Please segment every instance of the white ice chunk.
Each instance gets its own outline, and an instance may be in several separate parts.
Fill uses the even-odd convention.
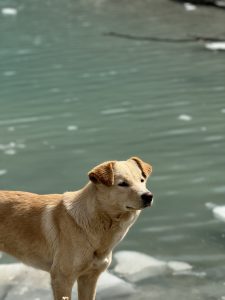
[[[214,217],[219,220],[225,222],[225,206],[218,206],[213,203],[206,203],[206,207],[212,210]]]
[[[0,169],[0,176],[2,176],[6,174],[7,172],[8,171],[4,169]]]
[[[168,261],[168,266],[173,272],[173,273],[177,274],[181,273],[185,271],[188,271],[192,269],[192,266],[189,264],[184,262],[174,261],[170,261],[169,263]]]
[[[7,294],[5,300],[25,300],[39,298],[43,300],[47,300],[50,299],[52,293],[50,283],[50,277],[48,273],[43,271],[32,268],[20,263],[14,263],[12,264],[0,264],[0,299]],[[97,292],[99,299],[108,299],[110,298],[115,299],[118,297],[129,295],[135,292],[133,285],[113,275],[108,272],[104,272],[100,277],[97,287]],[[75,284],[73,291],[74,297],[76,294],[76,286]]]
[[[39,288],[48,288],[49,286],[49,276],[47,272],[42,271],[23,265],[25,264],[19,263],[14,263],[12,264],[0,264],[0,284],[17,284],[19,281],[21,284],[21,286],[25,286],[32,287],[34,283],[34,282],[38,283]]]
[[[114,257],[117,263],[114,269],[114,271],[122,276],[128,280],[132,282],[136,282],[143,279],[150,277],[161,275],[168,272],[168,267],[166,262],[158,260],[152,257],[145,254],[133,251],[120,251],[115,253]]]
[[[124,113],[128,112],[128,109],[126,108],[111,108],[113,109],[108,109],[101,111],[101,114],[105,115],[109,115],[116,114]]]
[[[221,221],[225,222],[225,206],[215,206],[217,207],[213,208],[213,213],[215,217]]]
[[[78,130],[78,126],[74,125],[69,125],[68,127],[67,125],[67,130],[70,131],[74,131]]]
[[[224,0],[217,0],[216,3],[217,6],[221,7],[225,7],[225,3]]]
[[[187,263],[178,261],[162,261],[154,258],[148,255],[134,251],[118,251],[114,256],[116,263],[114,270],[117,273],[121,276],[132,282],[137,282],[146,278],[169,274],[177,275],[182,274],[189,274],[192,269],[191,265]]]
[[[131,294],[135,292],[135,290],[132,284],[125,281],[124,280],[113,275],[108,272],[103,272],[99,279],[99,281],[97,287],[97,291],[98,295],[99,295],[105,299],[111,295],[115,299],[120,296],[125,296]]]
[[[5,7],[7,8],[3,8],[2,7],[1,12],[3,15],[13,16],[17,15],[17,9],[15,8]]]
[[[184,121],[191,121],[192,119],[193,118],[189,115],[185,114],[180,114],[182,115],[179,115],[178,119]]]
[[[197,7],[196,6],[192,4],[187,2],[188,3],[184,3],[185,10],[188,11],[193,11],[197,9]]]
[[[205,47],[210,50],[218,50],[220,51],[225,50],[225,41],[223,42],[214,42],[205,44]]]

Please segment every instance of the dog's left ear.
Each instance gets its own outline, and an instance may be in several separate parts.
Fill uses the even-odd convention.
[[[114,161],[110,161],[101,164],[93,168],[88,174],[89,178],[93,183],[98,184],[102,183],[103,184],[107,186],[112,186],[114,183],[114,172],[113,174]]]
[[[149,164],[141,160],[140,158],[136,157],[132,157],[129,159],[135,161],[138,166],[141,170],[142,171],[142,175],[146,178],[152,173],[152,166]]]

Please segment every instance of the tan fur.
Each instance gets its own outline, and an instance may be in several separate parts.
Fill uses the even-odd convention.
[[[77,280],[78,284],[78,294],[79,300],[95,300],[96,284],[99,276],[109,265],[111,261],[112,250],[125,235],[130,227],[134,223],[143,207],[141,195],[148,191],[143,180],[143,175],[150,175],[150,165],[135,157],[125,161],[112,161],[104,163],[92,169],[89,173],[90,182],[82,189],[78,191],[61,194],[40,195],[26,192],[8,191],[0,191],[0,250],[14,256],[23,262],[34,267],[50,272],[53,292],[55,300],[60,300],[64,297],[71,299],[72,284]],[[128,183],[129,187],[118,186],[123,180]]]

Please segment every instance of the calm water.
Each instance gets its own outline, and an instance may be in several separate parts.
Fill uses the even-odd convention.
[[[44,193],[59,192],[81,188],[86,182],[89,169],[102,161],[112,159],[125,159],[135,154],[152,163],[154,170],[149,186],[155,195],[155,206],[150,210],[146,210],[118,248],[141,251],[161,259],[186,261],[192,264],[195,274],[191,276],[164,276],[139,283],[140,295],[134,299],[203,299],[224,299],[225,293],[225,225],[213,219],[212,213],[204,205],[209,201],[219,204],[225,204],[225,54],[206,51],[203,43],[164,43],[133,41],[103,35],[110,31],[146,36],[182,38],[190,34],[209,36],[224,36],[225,11],[206,8],[200,8],[193,12],[186,12],[183,6],[165,0],[151,1],[57,0],[39,1],[35,0],[15,2],[1,0],[0,8],[11,7],[16,8],[17,15],[0,15],[0,189],[17,189]],[[10,258],[3,256],[0,263],[9,262]]]

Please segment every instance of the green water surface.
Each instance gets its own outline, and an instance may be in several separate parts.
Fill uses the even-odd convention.
[[[221,300],[225,293],[225,226],[213,218],[212,212],[204,206],[208,201],[224,206],[225,200],[225,53],[206,51],[203,42],[175,43],[129,40],[105,35],[111,31],[142,36],[181,38],[192,35],[213,36],[224,36],[225,14],[223,10],[200,7],[195,11],[187,12],[182,5],[165,0],[134,1],[86,0],[11,1],[5,0],[0,2],[0,11],[6,7],[15,8],[16,13],[12,15],[0,14],[0,189],[26,190],[41,193],[59,193],[80,188],[87,182],[87,172],[94,166],[102,161],[114,159],[121,160],[134,156],[139,156],[153,165],[154,171],[148,185],[155,195],[155,204],[152,209],[145,210],[126,238],[116,249],[137,250],[161,259],[186,261],[193,265],[193,274],[188,276],[165,276],[149,279],[137,285],[141,292],[133,299],[210,300]],[[12,261],[3,254],[0,263]]]

